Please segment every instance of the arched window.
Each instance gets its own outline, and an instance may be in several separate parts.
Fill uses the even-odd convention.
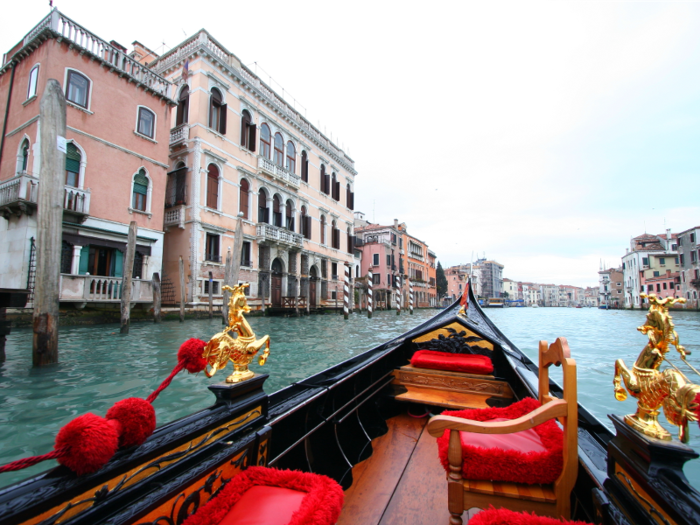
[[[346,207],[350,209],[350,210],[354,210],[354,192],[351,191],[351,187],[349,183],[348,182],[346,189]]]
[[[340,192],[339,187],[339,183],[337,180],[336,174],[337,173],[333,172],[331,178],[331,187],[330,187],[332,194],[332,198],[337,201],[339,201],[339,196]]]
[[[149,185],[149,181],[145,169],[141,168],[133,177],[133,187],[132,208],[136,210],[143,211],[147,211],[147,200]]]
[[[240,202],[239,207],[244,219],[249,219],[249,183],[246,179],[242,179],[240,183],[240,194],[239,198]]]
[[[284,144],[282,136],[280,133],[276,133],[274,139],[274,163],[279,166],[284,166]]]
[[[326,173],[326,169],[324,164],[321,164],[320,175],[320,183],[321,191],[326,194],[329,194],[330,178]]]
[[[273,225],[278,227],[282,227],[282,220],[281,205],[279,196],[275,195],[273,198]]]
[[[331,243],[333,248],[338,249],[340,248],[340,233],[338,228],[337,230],[337,224],[336,220],[333,220],[331,226],[331,232],[332,236]]]
[[[223,99],[220,91],[216,88],[212,88],[210,98],[210,110],[209,127],[221,134],[226,134],[226,104],[223,104]]]
[[[179,95],[176,116],[176,126],[184,124],[188,122],[189,96],[189,89],[186,84],[181,90]]]
[[[261,128],[260,137],[260,153],[264,158],[270,159],[271,149],[271,133],[269,128],[267,124],[262,124]]]
[[[186,195],[187,189],[186,178],[188,169],[183,162],[179,162],[174,171],[168,173],[168,178],[167,180],[165,206],[166,208],[178,205],[183,205],[187,203]]]
[[[303,236],[303,237],[307,239],[311,239],[311,217],[308,216],[306,206],[302,206],[300,213],[301,217],[300,218],[301,223],[300,226],[301,231],[300,232]]]
[[[287,153],[286,162],[286,168],[290,173],[295,173],[296,163],[296,151],[294,145],[291,141],[288,141],[287,146],[286,155]]]
[[[16,172],[19,173],[27,173],[30,145],[29,141],[26,137],[22,142],[19,149],[17,157]]]
[[[308,155],[307,153],[304,149],[301,154],[301,180],[308,183]]]
[[[86,109],[89,107],[90,83],[88,78],[74,70],[68,70],[67,74],[66,99],[71,102]]]
[[[250,114],[247,110],[243,110],[241,120],[241,146],[251,151],[255,151],[255,144],[256,126],[252,122],[252,118]]]
[[[79,183],[80,174],[81,154],[77,147],[72,142],[67,144],[66,163],[65,170],[66,168],[66,178],[65,183],[67,186],[78,187]]]
[[[269,209],[267,206],[267,200],[268,198],[267,193],[264,189],[260,189],[258,197],[258,222],[265,223],[269,223]]]
[[[285,228],[293,232],[294,230],[294,206],[292,201],[288,200],[286,204]]]
[[[320,230],[321,244],[326,244],[325,230],[326,220],[324,215],[321,215],[320,222]]]
[[[351,228],[352,227],[348,226],[347,231],[347,249],[348,253],[353,253],[353,247],[354,249],[353,242],[353,237],[351,232]]]
[[[155,134],[155,129],[156,115],[149,109],[141,106],[138,108],[137,123],[137,132],[142,135],[146,136],[153,139]]]
[[[213,209],[218,209],[219,185],[219,170],[217,166],[213,164],[209,164],[208,168],[207,183],[207,191],[206,206]]]

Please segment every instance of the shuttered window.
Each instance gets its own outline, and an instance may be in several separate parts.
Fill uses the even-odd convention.
[[[222,96],[219,90],[212,87],[210,99],[210,112],[209,127],[223,135],[226,135],[226,116],[227,106],[223,102]]]
[[[284,157],[284,153],[283,149],[284,145],[282,136],[280,133],[276,133],[274,139],[274,163],[281,167],[283,165]]]
[[[293,143],[290,140],[287,144],[286,152],[287,156],[286,161],[286,168],[290,173],[295,173],[296,163],[296,151]]]
[[[146,211],[147,205],[147,198],[149,181],[143,168],[133,177],[133,192],[132,207],[137,210]]]
[[[249,184],[247,180],[243,179],[240,184],[240,211],[245,219],[249,219]]]
[[[264,158],[269,159],[271,152],[271,133],[269,128],[266,124],[262,124],[261,128],[260,137],[260,153]]]
[[[218,209],[218,200],[219,178],[219,169],[213,164],[208,165],[207,188],[207,199],[206,206],[214,209]]]
[[[79,179],[81,156],[80,151],[72,142],[67,144],[66,163],[66,179],[65,184],[74,187],[78,187]]]

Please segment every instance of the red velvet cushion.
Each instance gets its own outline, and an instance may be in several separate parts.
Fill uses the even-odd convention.
[[[253,486],[243,494],[241,498],[218,525],[288,525],[294,512],[298,510],[306,493],[285,488],[265,486]]]
[[[478,513],[469,521],[469,525],[592,525],[586,522],[576,521],[561,520],[550,517],[545,517],[539,516],[525,512],[515,512],[510,510],[491,507],[487,510],[484,510]]]
[[[467,432],[460,432],[460,439],[463,447],[468,446],[487,448],[496,448],[504,450],[514,450],[522,453],[537,452],[546,452],[546,448],[542,443],[541,439],[534,429],[526,430],[509,434],[483,434]],[[502,418],[495,418],[490,421],[508,421],[508,419]]]
[[[458,354],[446,352],[440,352],[428,350],[418,350],[414,354],[410,362],[414,367],[431,369],[455,371],[476,374],[489,374],[493,373],[493,365],[490,358],[486,356],[475,354]]]
[[[462,474],[465,479],[500,481],[531,484],[545,484],[552,483],[560,476],[563,466],[563,433],[553,419],[533,428],[539,437],[545,451],[524,452],[493,447],[476,446],[462,442],[462,451],[463,455]],[[497,418],[512,420],[527,414],[540,406],[540,402],[532,398],[525,398],[505,408],[474,409],[455,411],[446,411],[442,414],[478,421],[491,421]],[[446,430],[442,437],[438,438],[439,456],[444,468],[449,472],[449,465],[447,459],[447,452],[449,440],[449,430]]]

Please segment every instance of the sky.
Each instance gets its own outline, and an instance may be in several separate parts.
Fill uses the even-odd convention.
[[[376,224],[406,222],[408,233],[426,242],[445,268],[484,256],[505,265],[503,276],[515,280],[583,286],[597,285],[599,265],[618,266],[632,237],[645,233],[679,232],[700,224],[700,8],[699,2],[441,1],[428,3],[295,1],[237,2],[99,2],[79,0],[55,0],[57,9],[105,40],[115,40],[129,49],[135,39],[157,52],[167,51],[203,27],[313,122],[356,161],[355,208]],[[0,49],[5,53],[49,12],[48,1],[25,0],[6,6],[0,24]]]

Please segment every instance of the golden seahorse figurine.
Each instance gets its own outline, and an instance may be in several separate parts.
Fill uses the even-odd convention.
[[[244,291],[250,284],[246,283],[235,287],[224,286],[222,290],[232,292],[229,300],[228,325],[223,331],[214,335],[204,348],[203,357],[208,361],[208,367],[204,373],[210,378],[220,369],[224,369],[230,359],[234,368],[234,373],[226,378],[226,383],[238,383],[254,377],[254,372],[250,371],[248,367],[260,349],[265,345],[265,350],[259,357],[259,364],[264,365],[269,355],[269,334],[258,339],[243,314],[250,311]],[[236,334],[235,338],[230,334]]]
[[[680,370],[669,368],[661,371],[660,367],[670,349],[671,345],[675,347],[683,360],[690,354],[680,343],[668,307],[674,304],[686,302],[684,298],[658,298],[653,294],[640,294],[644,298],[648,297],[650,306],[645,325],[637,329],[647,336],[649,341],[637,358],[632,370],[628,369],[622,359],[616,360],[613,384],[616,399],[622,401],[627,399],[627,392],[637,399],[637,413],[625,416],[625,422],[640,432],[651,437],[664,440],[671,440],[671,434],[658,423],[659,410],[663,406],[664,414],[669,422],[679,427],[679,440],[684,443],[688,442],[688,422],[697,420],[695,414],[696,406],[694,402],[695,396],[700,390],[700,386],[691,383]]]

